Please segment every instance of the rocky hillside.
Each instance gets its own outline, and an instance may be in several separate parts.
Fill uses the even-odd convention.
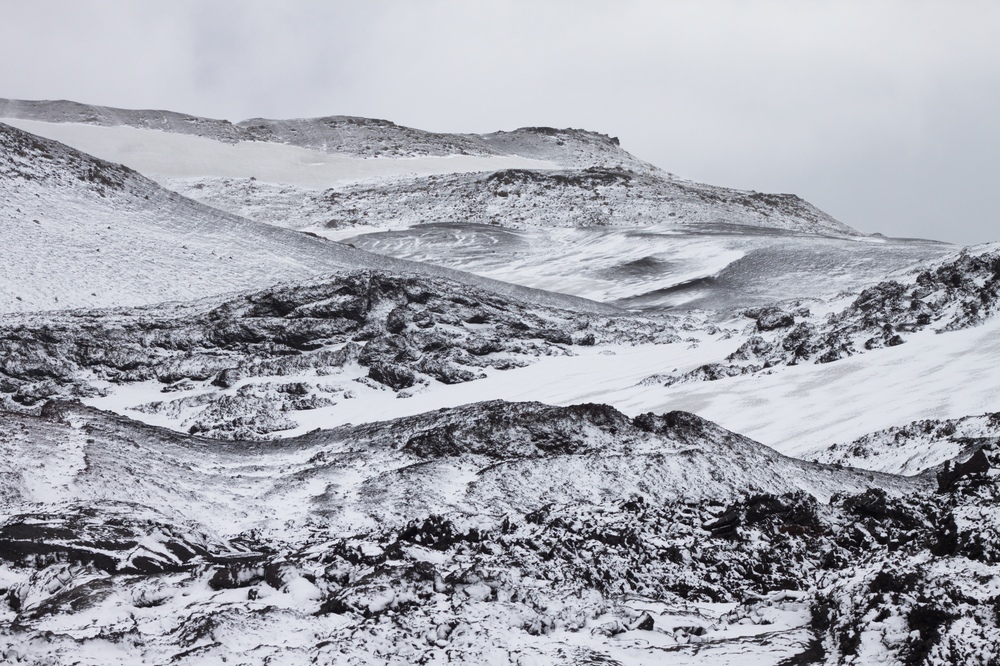
[[[248,174],[238,178],[210,160],[189,156],[186,168],[169,160],[157,162],[165,172],[149,173],[172,189],[220,209],[263,222],[291,228],[370,227],[442,221],[472,222],[514,227],[535,226],[638,226],[659,223],[724,223],[825,234],[855,236],[861,234],[793,195],[740,191],[682,180],[625,152],[615,138],[585,130],[532,127],[480,135],[431,133],[398,126],[388,121],[346,117],[285,120],[252,119],[237,124],[164,111],[132,111],[64,102],[34,102],[0,99],[0,118],[34,121],[32,131],[42,132],[68,122],[107,128],[131,128],[150,131],[129,136],[119,160],[127,163],[136,156],[135,145],[147,144],[146,151],[167,150],[149,134],[181,134],[213,140],[200,148],[211,153],[211,143],[289,145],[322,154],[359,158],[353,179],[342,173],[322,188],[301,172],[301,162],[312,162],[307,153],[281,156],[271,153],[264,178]],[[450,169],[442,161],[426,172],[414,165],[415,177],[401,176],[397,168],[385,172],[395,174],[387,183],[369,167],[415,158],[462,158],[516,157],[535,161],[535,167],[498,170],[487,163]],[[283,159],[289,161],[285,176],[274,166]],[[246,155],[231,155],[231,161],[250,160]]]
[[[171,179],[168,186],[192,198],[256,220],[282,226],[340,231],[356,227],[358,232],[373,228],[430,223],[474,223],[516,228],[544,227],[641,226],[665,223],[690,224],[728,224],[855,237],[859,233],[796,196],[766,194],[710,186],[675,178],[661,172],[641,172],[600,166],[574,170],[545,170],[510,169],[484,174],[437,175],[395,179],[385,182],[365,182],[317,192],[289,186],[234,179]]]
[[[539,356],[572,354],[572,346],[606,343],[669,343],[681,339],[667,322],[629,317],[612,317],[553,309],[445,279],[356,271],[305,283],[284,285],[236,297],[124,310],[100,310],[8,317],[0,326],[0,394],[10,407],[29,407],[55,395],[85,397],[106,393],[110,388],[145,382],[153,386],[149,401],[129,403],[126,407],[167,417],[188,431],[219,437],[259,437],[295,426],[292,413],[327,406],[374,391],[394,390],[403,398],[432,384],[457,384],[482,378],[484,370],[504,370],[529,364]]]
[[[670,385],[690,381],[710,380],[755,373],[777,366],[805,363],[827,363],[869,351],[904,344],[908,336],[923,331],[945,333],[979,325],[996,314],[1000,297],[1000,247],[993,244],[966,249],[911,271],[898,279],[884,281],[865,289],[855,297],[848,296],[847,305],[824,316],[813,316],[807,307],[765,307],[746,310],[743,314],[754,322],[749,327],[749,339],[723,362],[710,364],[681,376],[651,376],[646,383]]]
[[[625,663],[653,650],[682,659],[694,647],[707,659],[728,644],[806,662],[890,659],[903,663],[949,663],[996,649],[992,575],[998,543],[994,512],[982,514],[997,499],[993,472],[961,479],[942,495],[928,482],[790,460],[688,413],[631,418],[598,404],[563,408],[495,402],[373,425],[342,428],[275,443],[217,442],[164,431],[69,403],[49,403],[40,416],[0,415],[0,445],[11,464],[0,479],[5,517],[0,529],[0,585],[6,590],[0,646],[7,660],[93,663],[111,649],[129,659],[193,664],[223,657],[264,664],[275,657],[386,664],[447,658],[465,663],[507,663],[529,657],[548,663]]]
[[[283,280],[304,279],[342,269],[381,269],[449,277],[540,303],[588,311],[613,310],[581,299],[543,293],[442,268],[379,256],[326,240],[237,217],[187,199],[122,166],[95,158],[65,146],[0,123],[0,227],[6,239],[0,251],[0,313],[82,307],[135,306],[266,287]]]
[[[566,167],[581,168],[597,165],[650,169],[654,168],[622,150],[616,138],[585,130],[530,127],[484,134],[459,134],[435,133],[401,126],[386,120],[341,116],[301,119],[277,120],[254,118],[235,123],[169,111],[147,110],[130,110],[82,104],[70,101],[36,101],[0,99],[0,117],[56,123],[76,123],[107,127],[129,127],[198,136],[228,143],[252,141],[285,144],[323,152],[367,158],[399,158],[460,155],[483,156],[515,155],[556,162]]]

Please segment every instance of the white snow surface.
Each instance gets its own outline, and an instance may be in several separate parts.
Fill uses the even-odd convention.
[[[0,117],[2,122],[34,134],[55,140],[97,157],[128,166],[158,181],[176,178],[208,177],[229,178],[254,178],[262,182],[291,185],[309,189],[324,189],[340,184],[379,177],[478,172],[512,168],[531,169],[555,169],[559,166],[551,161],[504,155],[481,156],[467,155],[363,158],[329,153],[280,143],[245,141],[233,144],[204,137],[122,126],[108,127],[74,123],[56,123]]]
[[[468,282],[480,282],[480,278],[376,255],[348,246],[228,214],[171,192],[133,171],[0,123],[0,226],[5,238],[0,250],[0,312],[23,312],[84,307],[129,306],[188,299],[269,286],[281,281],[303,279],[340,270],[364,267],[444,275]],[[496,288],[507,291],[511,286],[489,281]]]
[[[662,345],[573,347],[574,356],[542,357],[528,367],[487,372],[487,378],[452,386],[435,382],[401,400],[393,391],[380,391],[354,381],[366,373],[361,367],[322,381],[351,390],[357,397],[318,409],[287,413],[299,426],[281,434],[285,436],[348,423],[358,424],[418,414],[436,409],[487,400],[536,401],[561,406],[591,402],[607,403],[631,416],[647,412],[690,411],[761,442],[788,456],[812,458],[826,445],[851,440],[874,431],[923,419],[949,419],[996,410],[1000,400],[1000,377],[993,369],[1000,352],[1000,318],[979,327],[939,334],[929,331],[913,335],[905,344],[826,364],[775,367],[768,374],[680,384],[669,387],[639,385],[641,380],[656,372],[679,374],[727,356],[744,340],[692,331],[685,342]],[[149,415],[130,408],[161,397],[160,384],[150,383],[110,388],[109,396],[87,399],[87,404],[121,413],[152,424],[178,428],[183,418],[169,419],[162,414]]]
[[[446,512],[466,526],[497,526],[505,514],[521,515],[548,503],[596,507],[643,495],[655,508],[676,500],[725,504],[754,491],[778,494],[801,490],[827,503],[834,493],[884,488],[897,499],[930,487],[930,478],[909,479],[793,461],[709,424],[699,443],[645,434],[629,440],[593,421],[559,445],[588,443],[587,453],[522,455],[548,442],[531,429],[488,441],[520,451],[501,458],[474,451],[447,452],[453,427],[468,428],[457,443],[475,442],[476,428],[502,421],[504,410],[548,409],[495,403],[471,408],[452,423],[441,409],[493,400],[569,405],[605,403],[628,415],[688,411],[794,458],[858,465],[879,472],[914,475],[965,451],[969,440],[995,438],[1000,391],[1000,316],[968,329],[908,333],[904,342],[823,364],[780,365],[739,377],[662,386],[643,380],[653,375],[678,375],[725,358],[756,331],[726,309],[790,299],[816,319],[854,299],[846,294],[892,274],[935,269],[945,246],[882,239],[700,229],[500,229],[452,224],[344,239],[345,229],[317,224],[326,209],[307,204],[312,229],[384,254],[428,263],[422,267],[225,213],[163,189],[136,173],[0,125],[0,231],[0,310],[15,325],[20,311],[184,301],[352,268],[412,266],[419,273],[459,275],[450,269],[638,308],[703,307],[718,311],[676,320],[683,341],[666,344],[566,345],[565,355],[540,356],[525,367],[483,369],[484,378],[449,386],[434,379],[397,392],[369,379],[369,369],[353,362],[328,375],[279,376],[335,398],[314,409],[294,408],[283,414],[294,426],[274,441],[230,442],[183,436],[191,409],[138,409],[165,396],[165,383],[94,383],[104,392],[84,402],[152,426],[71,404],[3,414],[0,525],[43,530],[84,514],[85,529],[141,523],[128,563],[143,553],[177,559],[166,544],[179,533],[223,558],[178,572],[117,578],[87,562],[0,560],[0,661],[7,663],[223,663],[413,663],[447,663],[456,649],[484,664],[617,663],[779,664],[803,651],[811,638],[808,591],[759,599],[752,607],[620,597],[613,606],[598,598],[544,598],[554,582],[511,569],[518,601],[496,581],[470,576],[444,597],[435,578],[418,614],[427,634],[403,639],[390,609],[408,604],[407,585],[365,584],[364,559],[385,555],[390,545],[366,541],[379,529]],[[395,191],[420,190],[419,177],[511,169],[582,168],[597,153],[628,158],[618,168],[645,167],[602,135],[537,128],[493,135],[432,135],[382,122],[342,118],[230,123],[163,113],[163,130],[153,129],[158,114],[52,103],[78,122],[8,121],[196,193],[199,184],[238,213],[304,228],[288,215],[301,193],[365,182],[351,195],[360,201],[392,182],[377,210],[391,210]],[[275,581],[250,566],[239,571],[253,586],[217,590],[207,580],[244,547],[233,544],[239,532],[272,539],[283,557],[306,543],[314,550]],[[386,616],[361,630],[338,610],[317,615],[322,603],[340,593],[323,557],[344,536],[359,558],[355,605]],[[995,566],[960,557],[929,561],[918,554],[903,566],[949,579],[996,600]],[[861,635],[857,664],[890,659],[887,647],[909,639],[901,616]],[[169,400],[228,394],[277,378],[252,375],[224,388],[203,380],[170,387]],[[411,543],[405,556],[466,576],[464,545],[445,553]],[[490,283],[536,301],[597,312],[603,305]],[[964,533],[993,529],[974,503],[955,514]],[[875,562],[830,573],[839,584],[869,589],[865,568]],[[51,599],[82,589],[88,604],[40,613]],[[418,223],[404,213],[377,220],[383,229]],[[689,560],[710,529],[698,521],[701,531],[679,552]],[[656,618],[655,631],[626,626],[644,612]],[[926,420],[934,426],[892,441],[903,426]],[[320,141],[334,129],[347,139],[333,148]],[[940,423],[964,417],[947,441]],[[566,163],[550,158],[573,136]],[[865,438],[865,450],[830,446]],[[525,209],[543,196],[526,188]],[[407,136],[425,142],[411,151]]]
[[[376,231],[351,237],[347,229],[311,228],[312,232],[380,254],[451,268],[527,286],[571,294],[632,309],[719,309],[767,304],[794,299],[825,299],[840,292],[858,290],[897,270],[903,270],[954,251],[954,247],[943,243],[886,239],[873,243],[864,237],[823,236],[771,229],[751,229],[738,225],[680,225],[668,222],[632,228],[591,227],[503,229],[485,225],[429,224],[388,231]]]

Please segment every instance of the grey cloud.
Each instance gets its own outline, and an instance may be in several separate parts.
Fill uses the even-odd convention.
[[[859,2],[451,2],[175,2],[171,3],[0,1],[6,19],[0,27],[0,96],[68,99],[119,106],[168,108],[217,117],[297,117],[340,113],[380,117],[434,131],[488,131],[538,124],[583,127],[619,136],[628,150],[683,177],[760,190],[796,192],[857,228],[896,235],[933,237],[964,243],[996,239],[999,205],[990,187],[998,173],[1000,142],[995,126],[1000,86],[1000,6],[995,3]]]

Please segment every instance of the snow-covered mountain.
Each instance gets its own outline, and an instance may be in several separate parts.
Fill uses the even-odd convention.
[[[605,167],[596,154],[593,165],[582,169],[505,169],[484,173],[467,173],[393,178],[390,182],[365,181],[320,191],[246,179],[216,178],[171,179],[164,183],[174,190],[222,209],[273,224],[328,233],[362,232],[372,228],[393,228],[432,223],[477,223],[517,229],[539,227],[634,227],[669,222],[676,225],[714,223],[859,237],[857,232],[793,195],[750,192],[711,186],[679,179],[657,171],[637,171]]]
[[[61,102],[1,101],[0,155],[0,277],[0,653],[5,664],[193,663],[304,664],[992,663],[997,661],[1000,533],[997,478],[1000,248],[862,236],[792,195],[763,195],[686,182],[629,155],[611,137],[587,131],[534,128],[484,135],[435,134],[368,119],[251,120],[235,124],[169,112],[129,111]]]
[[[596,163],[629,167],[642,170],[655,168],[622,150],[616,138],[585,130],[527,127],[513,131],[479,135],[434,133],[401,126],[385,120],[343,116],[287,120],[250,119],[235,123],[167,111],[131,110],[81,104],[69,101],[36,101],[0,99],[0,118],[18,119],[54,124],[72,124],[102,127],[125,127],[196,136],[232,144],[247,142],[286,144],[320,152],[366,158],[449,157],[459,155],[484,157],[515,156],[554,161],[566,167],[587,167]]]
[[[943,244],[866,237],[795,196],[742,191],[684,180],[631,156],[609,137],[587,131],[531,128],[485,135],[436,134],[400,127],[388,122],[338,117],[284,121],[251,120],[235,124],[169,112],[122,110],[71,103],[0,100],[0,117],[19,127],[135,169],[183,195],[239,216],[350,243],[382,254],[457,269],[520,284],[643,309],[744,306],[788,298],[807,298],[855,288],[882,274],[947,251]],[[754,284],[762,293],[748,294]]]
[[[497,659],[490,651],[523,640],[541,656],[559,659],[553,638],[596,655],[590,636],[635,624],[615,601],[621,589],[653,591],[673,613],[691,613],[690,601],[702,601],[725,622],[740,623],[722,602],[769,590],[779,573],[730,573],[731,584],[713,584],[707,569],[692,575],[680,554],[694,538],[711,541],[715,511],[730,532],[764,520],[809,521],[817,509],[801,494],[885,488],[890,497],[919,492],[924,484],[896,477],[848,471],[788,459],[686,413],[630,419],[604,406],[553,408],[535,404],[488,403],[376,425],[336,429],[261,447],[249,442],[221,443],[171,433],[69,403],[52,402],[39,417],[7,415],[0,422],[5,452],[13,464],[5,472],[8,514],[0,530],[11,627],[0,634],[7,657],[97,663],[111,649],[126,659],[193,661],[230,655],[258,663],[277,651],[303,658],[326,654],[321,636],[336,637],[353,659],[377,658],[381,650],[456,651],[463,662]],[[747,519],[729,516],[724,507],[748,492],[779,494],[804,505],[798,516],[779,500],[767,500]],[[684,644],[669,618],[657,616],[638,631],[668,646]],[[800,594],[792,591],[777,629],[803,621]],[[749,556],[723,540],[705,548],[735,562]],[[403,622],[362,639],[389,612]],[[574,600],[588,586],[580,575],[588,567],[605,580]],[[545,543],[571,547],[540,559],[535,549]],[[659,563],[630,573],[629,560]],[[708,614],[679,626],[705,626]],[[639,541],[633,515],[647,532]],[[500,643],[475,638],[483,630]],[[772,616],[767,608],[744,617]],[[273,627],[258,635],[260,621]]]
[[[713,222],[851,236],[860,234],[795,196],[740,191],[681,180],[621,150],[618,139],[582,130],[533,127],[481,135],[436,134],[402,127],[386,121],[341,117],[281,121],[256,119],[236,123],[158,111],[132,111],[72,103],[0,100],[0,119],[150,175],[172,189],[222,209],[265,222],[293,228],[379,227],[454,221],[495,224],[502,226],[638,226],[660,221],[683,223]],[[371,178],[395,177],[390,184]]]
[[[6,312],[100,305],[130,305],[202,296],[366,264],[353,258],[357,253],[349,248],[232,216],[167,191],[130,169],[85,155],[55,142],[0,124],[0,221],[5,241],[0,252],[0,308]]]
[[[463,663],[508,663],[525,655],[549,663],[608,662],[641,663],[651,655],[687,659],[692,644],[702,659],[721,662],[734,651],[772,663],[799,655],[832,659],[927,656],[953,661],[968,650],[995,651],[996,627],[978,621],[977,606],[988,603],[997,537],[993,518],[969,520],[995,497],[991,482],[961,480],[950,504],[934,494],[932,482],[795,461],[687,413],[629,418],[599,404],[559,409],[536,404],[487,403],[390,422],[313,433],[278,445],[212,441],[174,434],[71,403],[51,402],[40,416],[2,415],[0,442],[12,464],[5,473],[7,514],[0,528],[1,576],[8,590],[7,627],[0,635],[7,660],[105,663],[110,655],[133,661],[191,663],[234,658],[250,663],[323,659],[387,663],[448,658]],[[907,573],[907,564],[934,556],[937,567]],[[872,603],[886,610],[881,616],[864,611]]]
[[[572,304],[575,308],[601,309],[576,299],[540,294],[529,296],[532,291],[425,265],[391,259],[326,240],[229,215],[171,192],[132,170],[0,123],[0,224],[5,240],[0,252],[0,311],[8,312],[121,305],[133,306],[269,286],[283,280],[308,278],[341,269],[374,268],[448,276],[532,298]]]

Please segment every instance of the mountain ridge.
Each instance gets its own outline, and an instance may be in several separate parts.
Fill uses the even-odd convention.
[[[611,312],[615,307],[503,283],[447,269],[375,255],[356,248],[242,218],[196,202],[164,188],[130,168],[102,160],[59,143],[0,123],[0,199],[5,204],[0,213],[0,227],[6,232],[6,242],[0,250],[0,311],[23,311],[116,305],[131,306],[267,287],[283,280],[306,278],[345,269],[370,268],[446,276],[527,298],[562,303],[577,309]],[[136,271],[136,262],[145,262],[148,270]]]
[[[347,156],[386,164],[413,158],[536,159],[537,165],[481,162],[455,171],[467,173],[496,172],[495,180],[542,181],[543,187],[535,187],[532,199],[550,209],[584,209],[570,215],[540,215],[533,224],[568,226],[587,224],[636,226],[658,221],[712,221],[853,236],[864,235],[793,195],[772,195],[701,184],[680,179],[624,151],[615,138],[585,130],[531,127],[480,135],[432,133],[402,127],[386,121],[337,116],[291,120],[248,120],[237,124],[171,112],[133,111],[65,102],[29,102],[0,99],[0,116],[31,121],[30,130],[45,134],[44,122],[57,129],[60,123],[76,123],[105,128],[125,127],[189,135],[237,145],[279,144],[324,154]],[[395,193],[376,187],[382,196],[397,199],[402,195],[419,207],[404,218],[384,205],[352,194],[350,184],[310,179],[292,182],[276,172],[263,181],[292,188],[291,198],[312,200],[281,215],[256,215],[262,200],[253,196],[253,185],[259,174],[243,173],[238,178],[229,168],[207,167],[188,157],[187,173],[153,174],[167,186],[222,209],[271,223],[297,228],[325,226],[332,218],[341,225],[353,222],[312,192],[333,186],[345,190],[334,195],[348,198],[348,209],[368,208],[376,225],[427,222],[441,216],[415,200],[430,188],[460,212],[467,201],[485,191],[493,206],[513,203],[508,187],[494,192],[476,176],[460,176],[458,183],[434,183],[425,176],[450,174],[447,165],[440,162],[408,184],[401,180]],[[640,194],[621,191],[595,192],[592,182],[595,169],[627,184],[633,179],[642,186]],[[459,216],[473,221],[517,225],[516,218],[538,211],[498,211],[487,220],[463,212]],[[632,210],[627,200],[660,202],[649,210]],[[104,156],[126,164],[139,156],[111,152]],[[300,216],[311,209],[319,209],[304,220],[289,220],[290,215]],[[84,139],[61,135],[56,137],[71,143]],[[308,160],[305,155],[282,157],[286,160]],[[546,171],[560,168],[568,173],[552,175]],[[453,197],[446,194],[448,187],[456,190]],[[273,188],[263,196],[273,200]],[[595,208],[594,197],[605,203]],[[169,168],[161,164],[143,169]],[[133,136],[127,145],[142,139]],[[97,146],[91,138],[85,145]],[[397,168],[391,175],[402,177]],[[616,185],[604,177],[605,185]]]
[[[276,142],[333,153],[342,153],[362,157],[401,157],[459,155],[504,155],[524,151],[536,154],[524,157],[562,155],[566,166],[581,166],[572,162],[572,156],[583,147],[596,148],[608,157],[637,167],[656,169],[622,150],[617,139],[604,134],[587,130],[528,127],[482,134],[464,134],[431,132],[403,126],[387,120],[338,115],[284,120],[256,118],[233,122],[162,110],[134,110],[83,104],[66,100],[26,100],[0,99],[0,117],[61,123],[79,123],[110,127],[119,125],[201,136],[231,143],[246,141]]]

